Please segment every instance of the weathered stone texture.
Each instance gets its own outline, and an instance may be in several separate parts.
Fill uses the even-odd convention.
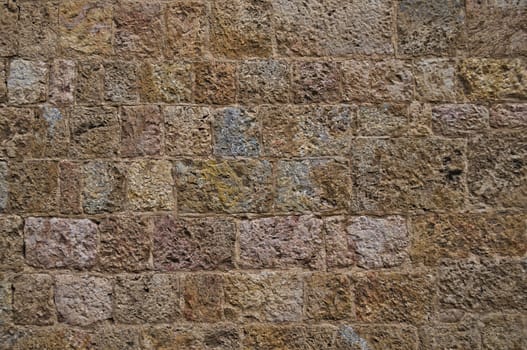
[[[126,173],[127,202],[130,209],[140,211],[169,210],[175,207],[174,202],[172,171],[172,165],[170,162],[161,160],[147,160],[143,161],[139,161],[127,164]]]
[[[391,325],[364,325],[340,326],[336,334],[335,341],[335,349],[340,350],[361,350],[365,348],[373,350],[390,349],[410,350],[416,348],[418,341],[416,333],[414,328],[410,326],[404,326],[400,327]]]
[[[18,59],[11,62],[9,69],[9,74],[7,80],[8,96],[9,102],[19,105],[36,103],[45,101],[47,97],[47,89],[49,69],[47,63],[36,61],[31,61],[20,59]]]
[[[489,128],[489,112],[487,108],[479,105],[459,104],[448,104],[446,105],[440,105],[432,107],[432,127],[435,134],[449,136],[462,136],[468,134],[479,132],[483,132]]]
[[[121,156],[125,157],[148,156],[159,155],[162,148],[162,116],[160,107],[147,105],[148,106],[122,107],[120,116],[121,118]]]
[[[340,82],[341,76],[339,64],[332,62],[296,62],[292,68],[292,80],[293,102],[300,103],[340,102],[342,93]]]
[[[209,108],[186,106],[168,106],[164,108],[164,119],[165,143],[166,153],[171,156],[192,156],[190,155],[203,156],[212,154],[212,135],[211,122],[212,116]]]
[[[161,63],[143,62],[140,67],[138,73],[138,86],[140,98],[144,102],[162,102],[169,103],[192,102],[193,79],[192,68],[191,64],[180,62],[167,62]]]
[[[236,67],[233,63],[227,62],[199,62],[194,64],[194,75],[195,73],[194,92],[195,103],[214,104],[227,104],[234,103],[236,99]]]
[[[460,99],[461,93],[461,85],[456,74],[456,67],[455,62],[448,59],[436,58],[426,59],[416,62],[415,69],[416,93],[419,98],[426,101],[455,101]]]
[[[17,5],[19,10],[18,29],[18,52],[20,56],[33,58],[37,57],[47,58],[56,56],[58,45],[58,37],[56,29],[58,24],[58,5],[57,1],[41,1],[37,2],[31,1],[23,1]]]
[[[248,61],[242,62],[238,70],[239,92],[239,100],[243,103],[283,103],[289,101],[290,80],[289,65],[286,61],[272,60],[258,60],[256,61]]]
[[[96,257],[97,243],[97,225],[91,221],[86,219],[64,219],[54,218],[50,219],[29,217],[25,221],[24,229],[25,251],[25,256],[28,264],[36,267],[47,268],[75,268],[77,269],[88,268],[94,265]]]
[[[104,97],[106,101],[117,103],[130,103],[137,102],[139,98],[138,85],[138,68],[136,62],[124,61],[108,61],[104,63]]]
[[[82,178],[80,166],[76,163],[66,161],[59,163],[59,186],[60,196],[59,200],[60,212],[68,214],[80,214],[82,211],[82,205],[80,189],[82,185]]]
[[[166,5],[165,15],[167,39],[166,40],[165,55],[169,57],[199,57],[205,54],[207,35],[209,30],[207,16],[207,8],[205,2],[200,0],[196,1],[181,1],[171,2]]]
[[[81,190],[82,202],[82,206],[85,213],[92,214],[104,212],[110,212],[122,210],[124,208],[126,195],[125,188],[126,180],[124,170],[121,165],[107,161],[94,161],[83,164],[82,168],[82,186]]]
[[[521,349],[527,347],[527,334],[525,330],[527,329],[527,320],[518,315],[489,315],[483,319],[484,325],[481,332],[482,336],[482,349],[486,350],[495,349]]]
[[[12,3],[7,2],[0,5],[0,31],[3,33],[9,33],[9,35],[2,35],[0,39],[0,56],[11,56],[17,53],[18,34],[18,28],[17,23],[20,13],[19,7]]]
[[[184,303],[183,314],[186,319],[190,321],[205,322],[217,322],[223,319],[224,284],[224,279],[222,275],[214,274],[196,274],[186,276],[184,282],[184,289],[183,293]]]
[[[213,132],[215,136],[214,141],[214,154],[220,156],[258,156],[261,148],[260,144],[259,125],[256,118],[256,112],[252,110],[228,107],[228,108],[215,110],[213,114]]]
[[[527,129],[527,104],[499,104],[490,109],[490,126],[494,128]]]
[[[13,298],[13,320],[15,324],[32,325],[49,325],[53,324],[56,317],[55,312],[55,307],[53,301],[53,278],[45,274],[25,274],[16,276],[13,282],[12,288]]]
[[[345,275],[334,274],[315,273],[307,278],[304,285],[305,291],[305,301],[306,315],[309,319],[320,320],[338,320],[342,319],[346,320],[355,319],[353,308],[353,294],[349,277]]]
[[[23,219],[17,216],[0,215],[0,271],[9,270],[20,270],[24,265],[24,248],[22,226],[23,228]]]
[[[104,93],[104,69],[102,63],[96,60],[77,61],[77,72],[75,88],[75,99],[78,104],[82,104],[98,102],[102,101]]]
[[[243,332],[244,336],[242,346],[242,350],[257,349],[289,349],[293,350],[310,349],[333,349],[332,345],[335,332],[334,327],[327,325],[286,325],[284,326],[264,324],[256,324],[244,327]]]

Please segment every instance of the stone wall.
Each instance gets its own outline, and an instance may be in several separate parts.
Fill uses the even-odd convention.
[[[0,0],[0,349],[351,349],[356,350],[527,349],[527,1],[519,0],[201,0]]]

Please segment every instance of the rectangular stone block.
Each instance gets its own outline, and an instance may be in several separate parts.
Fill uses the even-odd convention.
[[[353,301],[354,297],[352,291],[351,284],[348,276],[340,274],[315,273],[311,275],[304,280],[305,296],[305,313],[306,317],[312,320],[351,320],[355,318],[355,313],[353,309]]]
[[[12,313],[13,309],[12,300],[13,300],[12,293],[12,284],[2,280],[0,280],[0,327],[4,326],[3,325],[12,323]],[[1,336],[0,340],[2,340]]]
[[[303,212],[307,211],[330,212],[348,209],[351,197],[350,170],[347,162],[341,159],[313,159],[309,160],[283,160],[278,162],[276,166],[276,181],[277,191],[275,195],[276,207],[277,210],[287,212]]]
[[[24,254],[23,221],[21,217],[12,215],[0,215],[0,271],[18,271],[24,267]]]
[[[138,102],[139,98],[138,83],[139,85],[138,72],[138,67],[135,62],[127,61],[107,61],[103,63],[104,69],[104,98],[106,101],[118,103],[131,103]]]
[[[399,138],[397,139],[356,139],[352,145],[353,200],[352,205],[353,210],[357,212],[384,212],[442,209],[458,209],[464,207],[466,194],[465,187],[465,142],[461,140],[449,140],[433,138]]]
[[[7,162],[1,161],[0,164],[0,212],[2,212],[7,208],[9,191],[9,186],[7,181],[8,173],[8,169]]]
[[[132,210],[145,211],[172,210],[175,206],[175,200],[173,190],[172,165],[169,161],[157,160],[144,160],[126,164],[127,194],[127,206]]]
[[[7,100],[7,74],[8,64],[7,60],[1,59],[0,60],[0,103],[6,102]]]
[[[414,324],[420,324],[431,320],[434,305],[435,285],[433,275],[421,273],[405,273],[377,272],[375,273],[367,273],[356,277],[352,276],[352,285],[355,296],[355,305],[358,321],[366,323],[385,322],[404,322]]]
[[[357,54],[372,55],[387,55],[393,53],[391,38],[392,19],[394,16],[391,2],[383,0],[377,1],[361,1],[343,2],[335,0],[321,2],[314,0],[305,1],[273,0],[273,7],[275,18],[277,48],[279,53],[286,56],[344,56]]]
[[[7,178],[9,191],[8,200],[8,208],[14,212],[40,212],[48,214],[53,211],[57,210],[58,186],[58,163],[55,161],[41,160],[43,161],[33,160],[32,161],[14,162],[10,162]]]
[[[10,103],[18,105],[38,103],[45,101],[47,97],[47,93],[49,69],[47,63],[38,61],[32,61],[21,59],[16,59],[10,62],[9,73],[7,80],[8,98]]]
[[[398,52],[405,55],[415,56],[422,55],[455,55],[461,43],[465,21],[465,0],[444,0],[434,1],[404,0],[398,3],[397,24]]]
[[[279,103],[285,103],[290,101],[290,67],[287,61],[273,60],[253,60],[241,62],[238,71],[238,87],[239,99],[241,103],[246,104]]]
[[[283,157],[288,156],[300,157],[309,156],[346,156],[349,152],[349,146],[354,126],[354,108],[347,106],[314,106],[283,105],[279,106],[260,106],[257,118],[261,120],[262,125],[263,143],[264,153],[269,156]]]
[[[75,88],[75,99],[78,104],[86,104],[99,103],[103,100],[104,90],[104,68],[102,62],[94,60],[77,61],[77,74]]]
[[[71,137],[70,156],[82,159],[88,158],[109,157],[117,156],[120,148],[120,138],[119,136],[120,128],[117,108],[102,106],[100,107],[75,107],[72,111],[70,126],[71,132]]]
[[[81,191],[83,211],[88,214],[93,214],[105,212],[113,212],[123,210],[125,206],[126,194],[126,180],[125,169],[118,163],[107,161],[94,161],[83,164],[82,169],[82,186]]]
[[[460,100],[462,95],[462,85],[457,76],[456,67],[455,62],[448,59],[436,58],[418,60],[415,64],[415,70],[416,92],[418,97],[422,100],[427,101],[448,102]]]
[[[482,350],[501,349],[521,349],[527,347],[527,319],[518,315],[495,315],[489,315],[483,318],[484,325],[481,330],[482,346]]]
[[[206,156],[212,154],[212,129],[211,122],[212,118],[210,109],[205,107],[183,106],[166,106],[164,109],[164,128],[165,150],[168,155],[173,156],[186,156],[197,155]]]
[[[76,326],[88,326],[97,322],[106,320],[112,318],[112,301],[113,297],[112,282],[109,278],[84,275],[59,275],[55,277],[55,302],[59,317],[59,321],[63,322]]]
[[[134,272],[152,269],[152,250],[153,222],[151,218],[137,215],[132,215],[120,216],[108,216],[103,218],[98,227],[99,233],[97,268],[102,271],[109,272],[123,272],[127,271]]]
[[[444,105],[436,105],[432,107],[432,127],[435,134],[450,136],[461,136],[474,133],[483,132],[489,128],[489,112],[486,106],[466,104],[446,104]]]
[[[228,108],[217,109],[213,111],[213,122],[212,120],[214,140],[213,153],[218,156],[241,156],[254,157],[259,155],[261,147],[260,142],[260,124],[257,119],[256,110],[251,108],[227,107]]]
[[[50,82],[49,101],[55,105],[60,105],[73,104],[74,100],[74,91],[76,79],[76,65],[75,61],[69,60],[64,60],[54,60],[51,66],[50,73]]]
[[[225,294],[225,317],[230,320],[236,321],[269,322],[283,322],[298,321],[302,320],[303,288],[301,276],[284,273],[263,272],[258,274],[230,274],[225,277],[225,281],[223,287]]]
[[[236,0],[213,0],[211,3],[211,15],[210,41],[213,53],[218,56],[227,58],[254,57],[266,57],[272,55],[272,38],[273,32],[271,27],[272,17],[272,5],[270,0],[252,0],[248,1]]]
[[[338,102],[342,99],[341,82],[341,77],[340,64],[333,62],[296,62],[292,64],[292,99],[294,103],[305,103]]]
[[[181,295],[179,279],[176,275],[155,274],[151,275],[125,275],[117,276],[115,284],[115,290],[114,301],[115,305],[114,316],[117,322],[132,324],[153,323],[166,323],[173,322],[178,319],[181,313],[180,306],[180,299]]]
[[[0,32],[5,33],[9,33],[9,35],[2,35],[0,39],[0,56],[5,57],[12,56],[17,53],[18,35],[18,19],[20,15],[20,8],[13,3],[6,3],[5,5],[0,7]]]
[[[325,264],[324,259],[324,242],[322,230],[322,221],[312,216],[291,216],[287,217],[276,217],[248,220],[243,220],[240,225],[240,235],[239,239],[240,251],[240,266],[247,268],[282,268],[299,267],[319,269],[323,269]]]
[[[335,327],[328,325],[300,325],[296,324],[286,325],[264,324],[250,324],[243,327],[243,341],[241,349],[245,350],[258,349],[286,349],[293,350],[316,349],[333,349],[333,339],[335,335]],[[348,349],[344,347],[341,349]]]
[[[112,53],[112,26],[113,4],[105,1],[97,0],[71,0],[61,3],[59,10],[59,25],[60,45],[63,53],[67,54],[88,55],[107,55]]]
[[[217,104],[221,105],[234,104],[236,101],[236,67],[234,63],[228,62],[196,62],[193,66],[195,76],[194,87],[194,102],[202,104]]]
[[[125,157],[148,156],[160,155],[162,148],[162,127],[163,119],[160,106],[151,105],[144,105],[140,106],[125,106],[121,107],[120,120],[121,118],[121,156]]]
[[[527,285],[525,266],[521,262],[497,261],[490,260],[479,264],[469,261],[464,261],[440,268],[438,280],[438,301],[440,310],[446,310],[455,309],[470,313],[479,312],[483,313],[494,312],[500,312],[504,310],[515,310],[516,313],[527,310],[527,296],[525,292]]]
[[[82,173],[80,164],[66,161],[59,163],[59,187],[60,195],[59,204],[61,213],[72,214],[80,214],[82,210],[81,190],[82,186]]]
[[[41,58],[45,59],[55,57],[58,47],[58,37],[57,32],[59,7],[56,1],[22,1],[16,4],[19,10],[18,31],[18,52],[20,56],[32,58]]]
[[[476,205],[496,208],[501,207],[512,207],[527,208],[527,179],[524,175],[525,159],[527,159],[527,136],[521,132],[509,132],[492,135],[479,135],[469,140],[468,148],[468,171],[467,180],[472,202]]]
[[[384,324],[382,325],[343,325],[338,328],[334,342],[335,350],[348,349],[357,350],[361,349],[380,350],[386,349],[393,350],[412,350],[417,348],[418,338],[414,327],[406,325],[401,326],[389,325]]]
[[[189,270],[226,270],[234,267],[234,255],[236,236],[236,226],[234,221],[230,219],[214,218],[181,218],[177,219],[170,215],[165,215],[154,218],[155,229],[154,234],[154,265],[156,269],[166,271]]]
[[[356,128],[353,133],[360,136],[391,136],[395,137],[399,136],[423,134],[426,127],[426,118],[412,118],[409,112],[409,107],[403,104],[383,103],[384,104],[364,105],[359,105],[357,109]]]
[[[522,257],[527,251],[527,218],[520,214],[438,214],[412,217],[411,230],[412,242],[410,254],[413,262],[422,262],[428,265],[436,265],[444,260],[454,259],[459,260],[474,256],[486,257],[499,256]]]
[[[192,95],[193,91],[194,76],[192,73],[192,64],[180,62],[166,63],[159,63],[143,62],[139,69],[139,77],[138,81],[140,98],[144,102],[162,102],[169,103],[192,102],[194,97]]]
[[[188,274],[184,280],[184,289],[183,294],[184,302],[183,315],[188,321],[201,322],[218,322],[224,318],[223,308],[224,298],[224,292],[225,282],[223,276],[218,274]]]
[[[165,55],[168,57],[200,57],[206,54],[208,34],[210,30],[207,15],[208,13],[206,3],[200,0],[194,1],[177,1],[168,3],[165,8],[166,34],[166,40]]]
[[[514,100],[527,98],[527,61],[521,58],[513,59],[486,59],[470,58],[460,62],[458,66],[458,74],[463,86],[466,97],[470,100]]]
[[[237,213],[244,212],[268,212],[271,206],[272,194],[272,174],[271,163],[266,160],[181,160],[174,163],[174,175],[177,191],[178,207],[181,212],[192,213],[217,212]]]
[[[467,349],[480,349],[480,341],[481,337],[478,330],[477,325],[474,321],[469,319],[470,320],[464,320],[458,323],[436,323],[431,326],[426,326],[419,329],[419,334],[420,342],[424,350],[440,350],[454,347],[459,347]]]
[[[527,104],[500,104],[492,107],[490,111],[490,126],[493,128],[526,129],[527,129]]]
[[[163,19],[162,4],[155,2],[150,2],[146,3],[135,0],[119,0],[116,4],[114,8],[113,22],[114,26],[114,42],[115,52],[122,57],[141,57],[156,58],[162,55],[163,37],[164,33],[162,21]]]
[[[28,264],[38,268],[56,268],[85,269],[94,265],[96,260],[98,240],[97,233],[97,225],[93,222],[87,219],[82,219],[40,218],[30,217],[25,219],[24,231],[25,253],[26,260]]]
[[[13,305],[13,320],[15,324],[30,325],[49,325],[53,324],[56,318],[53,300],[53,278],[46,274],[25,274],[16,276],[13,281],[12,287]]]

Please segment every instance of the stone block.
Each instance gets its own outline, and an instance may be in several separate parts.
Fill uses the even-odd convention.
[[[213,113],[214,154],[218,156],[258,156],[261,148],[260,141],[260,125],[257,120],[256,111],[252,109],[233,107],[226,107],[228,108],[216,109]]]
[[[10,62],[9,74],[7,79],[8,99],[10,103],[18,105],[38,103],[46,100],[48,92],[47,90],[48,86],[49,71],[48,64],[44,62],[34,61],[30,61],[22,59],[16,59]]]
[[[166,106],[164,109],[164,119],[165,141],[166,153],[171,156],[188,156],[193,155],[202,156],[211,155],[212,151],[212,133],[211,120],[212,118],[210,109],[206,107],[182,106]]]
[[[53,278],[46,274],[26,274],[16,276],[13,281],[12,287],[13,305],[13,320],[15,324],[30,325],[49,325],[53,324],[56,318],[55,309],[53,302]]]

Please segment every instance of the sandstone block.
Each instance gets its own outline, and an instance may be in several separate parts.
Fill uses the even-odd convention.
[[[350,267],[355,265],[358,259],[355,243],[351,240],[351,236],[348,231],[348,227],[350,224],[349,218],[342,216],[332,216],[324,218],[324,228],[323,226],[326,251],[326,264],[328,269]]]
[[[60,196],[59,203],[61,212],[68,214],[78,214],[82,212],[81,188],[82,188],[82,172],[80,164],[66,161],[59,163],[59,186]]]
[[[161,151],[162,139],[162,125],[163,121],[160,107],[149,105],[144,106],[123,106],[121,109],[121,156],[126,157],[146,156],[159,155]]]
[[[437,350],[455,347],[460,347],[468,349],[475,349],[480,348],[480,335],[476,326],[473,322],[463,320],[461,323],[441,323],[423,327],[419,331],[420,341],[424,350]]]
[[[432,126],[434,133],[447,136],[462,136],[468,134],[480,132],[484,131],[489,128],[489,112],[487,108],[481,105],[461,104],[446,104],[444,105],[437,105],[432,108]]]
[[[127,61],[108,61],[103,64],[105,73],[104,80],[104,89],[105,93],[104,97],[106,101],[120,103],[132,103],[137,102],[139,98],[138,83],[138,68],[135,62]]]
[[[355,54],[374,55],[393,54],[393,48],[391,43],[392,7],[390,1],[356,1],[343,3],[335,0],[321,2],[316,0],[302,1],[273,0],[273,8],[276,18],[276,36],[278,52],[282,55],[293,56],[343,56]]]
[[[411,231],[412,243],[410,253],[413,261],[422,262],[428,265],[435,265],[445,259],[454,259],[459,260],[473,256],[487,257],[496,256],[523,256],[527,251],[527,221],[524,215],[506,214],[440,214],[436,215],[425,215],[412,218],[411,223]]]
[[[367,325],[340,326],[337,332],[335,340],[335,349],[340,350],[349,350],[347,349],[357,350],[361,349],[382,350],[386,349],[393,350],[410,350],[415,349],[418,341],[414,327],[406,326],[384,325],[386,324],[373,326]]]
[[[187,63],[178,62],[170,63],[161,63],[159,64],[147,62],[143,62],[139,71],[139,92],[142,101],[149,102],[164,102],[169,103],[192,102],[193,98],[192,96],[193,82],[192,66]]]
[[[241,221],[240,229],[240,263],[242,267],[253,268],[273,268],[306,267],[320,269],[324,268],[324,242],[322,234],[322,221],[311,216],[285,217],[266,218]]]
[[[23,60],[24,59],[16,59],[11,62],[7,81],[8,97],[9,101],[14,104],[31,104],[45,101],[47,97],[47,89],[49,69],[47,63],[43,62]]]
[[[258,116],[262,123],[263,143],[265,155],[284,157],[282,156],[327,156],[331,155],[344,156],[349,153],[349,142],[351,138],[353,129],[354,110],[347,106],[300,106],[290,105],[286,106],[260,106]]]
[[[169,57],[198,57],[203,56],[206,52],[206,45],[209,29],[207,17],[207,11],[206,2],[198,1],[179,1],[167,3],[165,12],[167,37],[166,42],[165,55]]]
[[[277,162],[277,170],[276,179],[277,183],[276,204],[277,209],[281,211],[291,211],[295,212],[312,211],[328,212],[347,209],[348,208],[351,195],[350,178],[348,164],[342,160],[336,160],[319,159],[315,160],[285,160]]]
[[[185,218],[176,219],[171,216],[167,215],[155,218],[154,249],[154,264],[156,268],[164,271],[183,270],[212,270],[233,268],[236,233],[235,223],[231,219],[211,218]]]
[[[24,264],[24,247],[22,230],[23,224],[22,218],[15,216],[0,215],[0,271],[9,270],[19,270],[23,268]]]
[[[228,319],[244,321],[275,322],[280,322],[299,321],[302,317],[303,293],[302,279],[298,276],[284,273],[277,273],[264,272],[257,274],[230,274],[225,277],[225,281],[223,287],[225,294],[225,317]]]
[[[59,7],[57,1],[41,1],[37,2],[31,1],[23,1],[17,4],[19,10],[18,29],[18,52],[20,56],[32,58],[50,58],[56,56],[58,45],[58,37],[57,32]]]
[[[172,210],[175,206],[175,201],[173,191],[172,165],[169,161],[157,160],[143,160],[127,164],[126,172],[127,184],[127,202],[129,207],[133,210],[147,211],[166,210]]]
[[[484,325],[481,332],[482,334],[482,350],[499,349],[521,349],[527,347],[527,334],[525,330],[527,329],[527,320],[519,315],[488,315],[483,320]]]
[[[7,162],[0,162],[0,212],[2,212],[6,209],[8,202],[9,189],[9,185],[7,180],[8,174],[8,169]]]
[[[112,107],[104,107],[75,107],[72,112],[70,128],[72,134],[71,141],[70,153],[73,157],[80,158],[112,157],[118,155],[120,142],[119,135],[120,126],[116,108]]]
[[[125,205],[126,191],[125,187],[126,179],[124,170],[120,164],[108,161],[94,161],[83,164],[82,168],[82,206],[85,213],[90,214],[94,214],[104,212],[112,212],[122,210]]]
[[[360,105],[357,110],[356,127],[355,135],[364,136],[400,136],[414,133],[418,134],[421,132],[412,130],[412,128],[423,128],[424,126],[420,124],[418,120],[412,121],[409,115],[408,107],[406,105],[387,103],[382,104],[366,105]]]
[[[68,268],[81,269],[88,268],[94,265],[97,254],[97,225],[93,222],[87,219],[38,218],[30,217],[25,220],[24,230],[25,242],[25,256],[29,265],[42,268]]]
[[[180,314],[180,308],[179,304],[181,295],[179,281],[178,277],[173,275],[156,274],[152,275],[126,275],[117,277],[115,285],[115,293],[114,297],[115,309],[114,313],[115,317],[118,322],[135,324],[139,323],[155,323],[162,322],[167,323],[172,322],[178,318]]]
[[[398,138],[389,140],[375,139],[357,139],[352,143],[353,184],[354,188],[353,202],[352,206],[354,211],[378,212],[407,211],[423,209],[448,209],[463,208],[465,200],[465,187],[464,182],[466,170],[464,161],[465,147],[465,141],[459,140]]]
[[[8,60],[0,59],[0,102],[6,102],[7,100],[7,83],[6,85],[7,79],[6,80],[7,75],[7,70],[8,66],[7,61]]]
[[[175,162],[174,174],[178,195],[178,207],[181,212],[225,212],[229,213],[248,212],[265,212],[269,210],[271,204],[272,194],[271,190],[272,182],[271,165],[269,161],[263,160],[183,160]]]
[[[140,271],[152,268],[151,258],[152,252],[152,244],[153,224],[151,219],[136,215],[131,216],[109,216],[104,218],[99,225],[99,239],[98,262],[98,268],[103,271],[117,272],[130,271]]]
[[[56,276],[55,293],[55,301],[60,321],[73,325],[82,326],[87,326],[99,321],[103,321],[112,317],[112,284],[110,280],[104,277],[63,275]]]
[[[50,84],[49,99],[52,104],[59,105],[72,104],[74,100],[74,88],[76,77],[76,64],[74,61],[61,59],[53,61],[50,72]]]
[[[223,276],[216,274],[190,274],[185,277],[183,297],[184,297],[184,306],[183,313],[186,319],[190,321],[205,322],[216,322],[223,319],[223,307],[225,282]]]
[[[274,60],[258,60],[256,61],[245,61],[241,63],[238,71],[239,99],[241,103],[248,104],[277,103],[284,103],[289,101],[290,80],[289,67],[288,63],[284,61]]]
[[[0,281],[0,327],[4,325],[4,324],[8,324],[12,322],[12,313],[13,309],[12,300],[13,300],[12,293],[12,284],[4,281]],[[1,336],[0,340],[2,340]]]
[[[85,60],[77,62],[77,72],[75,88],[75,98],[78,104],[86,104],[99,103],[103,100],[104,90],[104,68],[101,62],[93,60]]]
[[[212,154],[212,143],[211,112],[209,108],[204,107],[182,106],[166,106],[164,110],[165,145],[167,154],[171,156],[192,155],[200,155],[205,156]]]
[[[337,63],[331,62],[298,62],[293,64],[292,71],[292,84],[293,102],[298,103],[340,102],[342,96],[340,85],[340,77],[341,79],[340,67]]]
[[[242,350],[259,349],[289,349],[293,350],[314,349],[333,349],[332,345],[335,332],[335,327],[328,325],[291,325],[254,324],[243,327],[243,336]]]
[[[16,276],[12,283],[13,303],[13,320],[15,324],[34,325],[50,325],[54,323],[55,317],[55,308],[53,302],[53,280],[51,276],[44,274],[27,274]]]
[[[228,62],[199,62],[194,64],[195,81],[194,88],[194,99],[196,103],[213,104],[220,104],[225,105],[235,103],[236,97],[236,68],[235,64]]]
[[[318,320],[338,320],[343,319],[347,320],[354,319],[353,302],[353,296],[350,281],[346,275],[336,274],[316,273],[306,278],[304,283],[305,293],[305,314],[309,319]]]
[[[3,35],[0,39],[0,55],[5,57],[14,55],[17,53],[18,35],[18,19],[20,15],[20,10],[18,6],[0,6],[0,32],[5,33],[11,33],[8,35]]]
[[[214,154],[220,156],[258,156],[261,148],[260,141],[260,129],[255,110],[235,107],[229,107],[218,109],[213,112],[214,151]]]
[[[416,84],[416,91],[419,98],[426,101],[455,101],[461,98],[461,86],[456,73],[456,67],[454,62],[447,59],[438,59],[434,58],[420,60],[416,62],[415,70]]]
[[[490,113],[490,124],[492,128],[499,128],[522,129],[527,129],[527,104],[500,104],[491,108]]]

